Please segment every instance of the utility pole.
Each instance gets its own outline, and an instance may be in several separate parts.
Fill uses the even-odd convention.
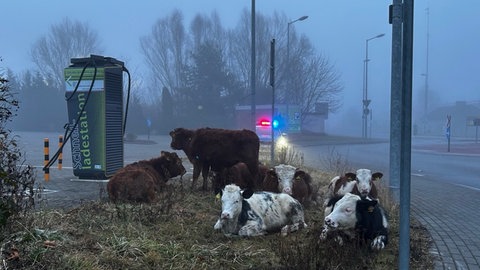
[[[368,135],[368,116],[371,112],[369,108],[368,107],[371,101],[371,100],[368,99],[368,63],[370,60],[368,57],[368,42],[371,40],[382,37],[386,34],[384,34],[383,33],[376,36],[366,39],[366,47],[364,65],[364,70],[363,101],[363,112],[362,117],[363,121],[362,130],[362,137],[367,139]]]
[[[389,20],[392,25],[392,59],[391,82],[391,117],[390,140],[390,187],[397,199],[399,190],[400,220],[399,265],[398,269],[409,270],[410,252],[410,206],[411,184],[411,132],[412,100],[412,80],[413,58],[413,28],[414,0],[394,0],[389,10]]]
[[[251,118],[252,130],[256,132],[256,102],[255,98],[256,90],[255,73],[256,73],[255,69],[256,69],[255,65],[256,59],[256,55],[255,50],[256,52],[255,43],[256,45],[255,34],[256,17],[255,12],[255,0],[252,0],[251,5]]]
[[[270,124],[271,132],[271,166],[275,165],[274,164],[275,158],[274,160],[275,154],[275,146],[274,127],[274,123],[273,125],[275,110],[275,39],[272,39],[271,43],[270,52],[270,84],[272,88],[272,95],[271,116],[271,120]]]

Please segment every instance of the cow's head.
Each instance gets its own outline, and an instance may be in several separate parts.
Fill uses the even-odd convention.
[[[172,140],[170,145],[172,149],[177,150],[184,150],[193,138],[194,132],[193,130],[189,130],[184,128],[175,128],[174,130],[170,131],[169,135],[170,135]]]
[[[182,163],[182,162],[178,155],[174,152],[161,151],[161,157],[164,157],[165,162],[163,165],[164,172],[163,172],[168,178],[175,177],[181,175],[183,176],[186,172],[186,170]]]
[[[379,172],[373,173],[368,169],[359,169],[356,171],[356,175],[357,187],[359,192],[362,197],[367,197],[370,192],[372,188],[372,181],[380,180],[383,176],[383,174]],[[348,174],[345,175],[348,177]]]
[[[277,173],[279,180],[279,191],[287,194],[292,195],[292,184],[294,179],[295,171],[296,173],[296,168],[290,165],[282,164],[275,166],[275,172]]]
[[[360,196],[349,193],[346,193],[341,199],[336,202],[330,214],[325,217],[325,225],[332,229],[336,230],[338,229],[345,230],[354,229],[357,222],[357,218],[356,213],[357,202],[361,200]]]
[[[222,206],[222,210],[220,220],[230,220],[238,217],[242,210],[243,200],[249,198],[253,195],[253,191],[250,189],[245,190],[241,190],[240,187],[234,184],[226,185],[222,192],[222,198],[221,196]]]

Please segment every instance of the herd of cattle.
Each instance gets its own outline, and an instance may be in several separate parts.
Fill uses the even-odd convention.
[[[232,130],[208,128],[193,129],[177,128],[170,132],[172,149],[183,151],[193,166],[192,188],[194,188],[201,172],[203,179],[202,189],[207,191],[210,169],[214,175],[212,186],[215,194],[221,195],[222,210],[219,218],[213,228],[221,231],[226,235],[255,236],[280,231],[282,235],[307,227],[304,218],[304,208],[314,201],[311,176],[303,170],[287,164],[282,164],[269,168],[259,162],[260,143],[257,134],[248,130]],[[377,190],[373,181],[380,179],[383,175],[379,172],[373,173],[368,169],[360,169],[356,172],[334,177],[329,184],[324,199],[324,225],[319,238],[323,240],[331,237],[341,245],[346,238],[367,241],[373,250],[382,250],[388,242],[388,222],[386,213],[379,203]],[[107,186],[110,200],[114,202],[154,202],[158,193],[170,178],[184,175],[186,171],[179,156],[174,152],[162,151],[160,157],[132,163],[117,171],[110,179]]]

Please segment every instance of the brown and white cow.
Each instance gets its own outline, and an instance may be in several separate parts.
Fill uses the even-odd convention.
[[[371,170],[367,169],[359,169],[354,173],[348,172],[343,176],[335,176],[331,181],[328,188],[324,205],[328,202],[327,201],[335,196],[341,196],[347,193],[352,193],[360,196],[363,198],[368,196],[374,199],[378,199],[378,194],[377,189],[373,181],[377,181],[383,177],[383,174],[380,172],[376,172],[372,174]]]
[[[254,192],[251,190],[241,190],[237,185],[231,184],[224,187],[221,199],[222,203],[222,211],[220,217],[214,225],[214,229],[220,230],[227,236],[235,235],[244,236],[253,236],[264,235],[270,232],[280,231],[283,236],[288,234],[301,228],[308,227],[304,220],[304,212],[303,207],[299,202],[289,195],[284,193],[260,192]]]
[[[186,171],[181,160],[176,153],[172,152],[161,151],[161,156],[153,159],[139,161],[128,165],[118,170],[110,179],[107,185],[107,190],[111,201],[115,202],[119,201],[126,202],[145,202],[149,203],[156,200],[156,192],[159,192],[169,179],[181,175],[185,174]]]
[[[267,172],[265,177],[263,181],[263,190],[278,193],[282,192],[290,195],[299,201],[304,205],[310,201],[312,196],[312,183],[311,176],[304,171],[293,166],[285,164],[280,164],[271,169]]]
[[[190,130],[182,128],[177,128],[170,132],[171,140],[171,147],[176,150],[183,150],[194,167],[194,173],[193,177],[192,188],[194,187],[198,178],[201,167],[203,179],[203,190],[207,190],[208,174],[210,169],[215,172],[220,172],[224,169],[232,166],[239,162],[245,163],[252,175],[256,175],[258,171],[260,141],[256,133],[247,129],[239,130],[232,130],[212,128],[202,128],[195,130]]]
[[[369,242],[369,247],[375,250],[382,250],[388,243],[388,218],[384,209],[379,205],[378,201],[370,198],[368,196],[363,198],[355,194],[347,193],[344,196],[331,198],[328,202],[325,211],[325,216],[324,220],[325,224],[320,235],[320,240],[324,240],[334,232],[344,232],[341,234],[337,234],[335,239],[341,246],[344,241],[343,237],[347,236],[351,239],[358,239],[362,244],[362,241]]]

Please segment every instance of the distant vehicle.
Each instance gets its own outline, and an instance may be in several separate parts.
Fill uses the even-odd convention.
[[[256,105],[255,114],[255,131],[261,142],[267,143],[271,141],[272,124],[273,126],[275,141],[282,135],[301,132],[300,127],[300,107],[296,105],[292,105],[288,106],[279,104],[281,105],[276,105],[272,122],[272,109],[271,105]],[[237,129],[251,129],[251,119],[252,115],[251,110],[251,106],[244,105],[236,106],[236,123],[235,125]]]
[[[275,141],[282,133],[278,128],[279,124],[278,120],[274,119],[273,123],[269,120],[271,119],[264,118],[257,120],[256,129],[256,133],[258,136],[261,142],[271,142],[272,138],[271,133],[272,135],[272,126],[273,124],[274,136]]]

